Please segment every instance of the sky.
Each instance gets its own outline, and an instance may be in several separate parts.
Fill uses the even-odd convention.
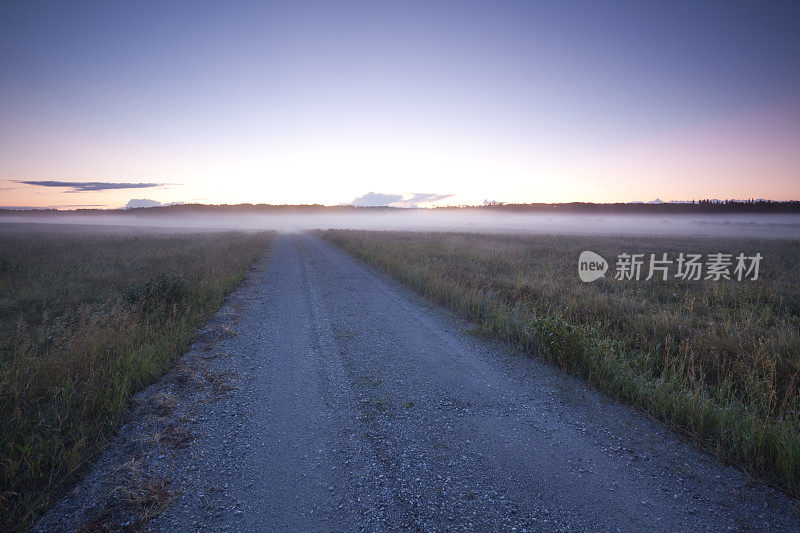
[[[384,204],[407,206],[478,204],[485,202],[617,202],[714,198],[800,200],[800,2],[667,1],[383,2],[146,2],[4,2],[0,2],[0,206],[59,207],[115,207],[161,203]]]

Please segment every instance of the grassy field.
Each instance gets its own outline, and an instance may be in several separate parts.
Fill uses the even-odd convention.
[[[124,416],[132,395],[165,373],[188,346],[193,333],[221,304],[224,296],[235,287],[271,237],[269,233],[134,233],[130,230],[4,224],[0,228],[0,438],[0,531],[28,527],[40,511],[78,476],[108,440]]]
[[[405,283],[413,289],[473,321],[479,334],[511,341],[532,354],[540,354],[570,372],[582,376],[604,392],[632,404],[682,432],[719,457],[800,496],[800,241],[659,237],[541,236],[376,232],[330,230],[322,234],[328,240]],[[578,255],[584,250],[596,251],[612,263],[619,253],[714,253],[760,253],[764,256],[758,281],[617,280],[610,276],[589,284],[580,282],[577,270]]]

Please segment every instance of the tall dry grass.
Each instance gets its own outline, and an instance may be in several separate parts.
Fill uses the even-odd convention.
[[[795,494],[800,494],[800,245],[797,241],[654,237],[540,236],[344,231],[325,231],[324,238],[390,274],[421,293],[474,321],[480,334],[512,341],[531,353],[543,355],[565,369],[583,377],[607,393],[639,407],[677,429],[722,458]],[[671,253],[760,252],[764,257],[759,281],[622,281],[604,278],[588,285],[580,281],[577,274],[578,254],[587,248],[611,260],[621,253]]]
[[[83,471],[111,436],[122,419],[133,394],[162,375],[187,348],[194,330],[204,323],[238,282],[271,237],[267,233],[111,234],[88,230],[72,232],[62,228],[22,228],[5,226],[0,233],[0,441],[0,530],[25,529],[45,506]]]

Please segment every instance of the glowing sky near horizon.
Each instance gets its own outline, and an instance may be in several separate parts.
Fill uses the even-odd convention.
[[[285,2],[6,2],[0,3],[0,206],[123,206],[133,197],[165,202],[346,204],[371,192],[410,198],[414,193],[436,195],[438,205],[504,202],[633,201],[732,198],[800,199],[800,2],[677,1],[673,2]],[[56,182],[94,182],[93,187],[52,186]],[[136,189],[102,184],[143,184]]]

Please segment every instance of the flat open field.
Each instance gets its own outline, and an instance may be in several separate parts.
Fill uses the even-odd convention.
[[[408,233],[328,230],[323,237],[474,322],[479,333],[515,343],[530,353],[543,355],[561,367],[590,381],[604,392],[632,404],[682,432],[723,459],[798,495],[800,486],[800,242],[791,240],[640,237],[519,236],[440,233]],[[584,250],[593,250],[608,259],[623,253],[668,253],[673,259],[680,253],[761,253],[763,257],[758,280],[680,280],[671,275],[668,280],[615,280],[612,273],[593,283],[581,283],[577,270],[578,255]]]
[[[133,393],[160,377],[185,350],[194,331],[220,306],[224,295],[234,288],[270,239],[270,233],[156,233],[122,229],[37,225],[0,225],[0,435],[0,529],[29,526],[31,519],[91,461],[123,418]]]
[[[138,395],[135,410],[87,476],[34,526],[34,531],[117,530],[132,528],[150,531],[676,531],[797,531],[800,527],[795,500],[722,464],[642,413],[611,400],[539,358],[526,357],[516,346],[470,335],[470,324],[312,234],[281,234],[197,336],[174,370]],[[227,378],[215,389],[192,377],[210,372]]]
[[[797,500],[725,464],[652,419],[657,417],[721,458],[797,495],[798,405],[797,242],[787,241],[495,235],[328,231],[325,240],[310,234],[133,232],[129,229],[70,229],[30,225],[2,228],[3,359],[0,377],[2,529],[193,531],[197,530],[270,531],[419,530],[638,531],[799,530]],[[758,281],[614,280],[578,281],[577,255],[588,248],[612,260],[619,253],[762,253]],[[353,256],[362,257],[429,298],[424,298]],[[541,358],[523,356],[539,354],[590,383],[571,376]]]

